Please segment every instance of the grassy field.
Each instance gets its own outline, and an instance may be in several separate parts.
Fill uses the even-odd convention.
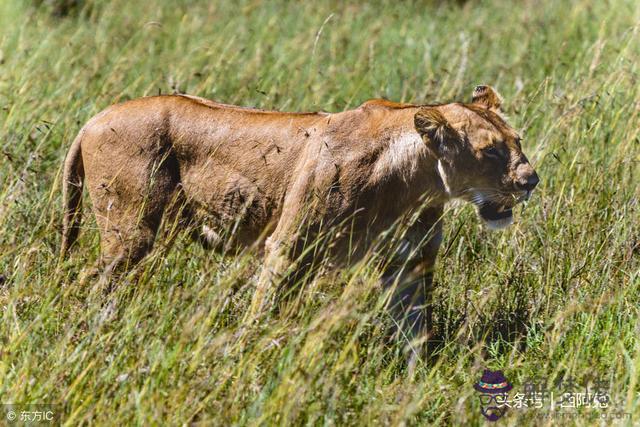
[[[0,403],[57,403],[64,407],[66,423],[128,424],[349,425],[483,425],[474,385],[485,368],[502,369],[517,391],[531,378],[551,384],[572,375],[580,385],[599,378],[612,397],[609,410],[582,410],[576,418],[540,419],[545,410],[512,409],[500,423],[504,425],[636,424],[640,422],[640,95],[640,8],[636,0],[584,1],[351,2],[221,1],[88,1],[85,7],[54,11],[47,0],[38,9],[22,0],[3,0],[0,9]],[[97,259],[99,242],[95,222],[86,206],[80,244],[60,269],[56,269],[60,238],[61,163],[79,128],[94,114],[113,103],[140,96],[178,91],[236,104],[286,110],[342,111],[376,96],[413,103],[468,100],[475,84],[493,84],[504,96],[509,121],[524,134],[523,147],[543,180],[530,203],[516,212],[516,224],[502,233],[483,230],[470,206],[455,206],[447,216],[445,237],[436,272],[436,331],[440,341],[431,359],[408,366],[400,344],[390,344],[385,337],[390,321],[376,271],[367,264],[309,282],[280,310],[256,325],[242,325],[242,316],[249,305],[259,261],[249,254],[235,258],[215,256],[181,235],[170,252],[159,249],[143,263],[140,278],[125,278],[107,301],[90,285],[80,286],[77,275]],[[598,418],[616,412],[628,413],[627,418]]]

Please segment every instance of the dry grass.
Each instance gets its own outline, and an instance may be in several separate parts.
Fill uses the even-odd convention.
[[[0,402],[61,402],[67,410],[66,423],[145,424],[202,422],[206,424],[374,424],[480,424],[479,406],[472,385],[484,367],[501,368],[518,389],[531,375],[556,380],[567,374],[583,380],[593,373],[607,381],[616,408],[640,418],[640,324],[639,89],[638,80],[640,11],[635,1],[507,2],[316,2],[98,1],[65,17],[52,17],[49,10],[10,0],[0,3],[0,274]],[[512,124],[524,131],[524,147],[542,177],[541,186],[514,226],[501,234],[483,231],[470,207],[455,207],[447,218],[447,232],[437,270],[436,317],[440,344],[433,359],[408,368],[399,345],[389,345],[383,332],[389,323],[375,269],[365,265],[304,284],[284,308],[253,327],[239,321],[249,302],[258,261],[251,257],[221,257],[208,253],[182,235],[169,253],[159,250],[143,264],[141,277],[125,279],[107,302],[76,280],[83,266],[97,258],[98,235],[88,214],[79,246],[61,271],[56,271],[60,216],[60,165],[69,144],[84,121],[106,106],[125,99],[176,90],[238,104],[280,109],[341,111],[372,97],[418,102],[468,99],[471,88],[480,82],[495,85],[505,97]],[[533,411],[511,411],[503,424],[544,424]],[[584,413],[573,424],[600,423]]]

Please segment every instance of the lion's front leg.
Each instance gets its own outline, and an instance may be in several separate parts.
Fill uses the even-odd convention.
[[[419,267],[419,271],[405,272],[401,270],[388,269],[383,276],[383,285],[387,288],[393,288],[389,306],[394,322],[398,339],[410,341],[418,339],[427,339],[432,329],[433,321],[433,272],[432,267]]]
[[[382,279],[384,287],[393,289],[389,307],[394,320],[397,338],[403,341],[418,343],[421,348],[425,347],[425,343],[433,332],[433,295],[434,287],[433,274],[437,255],[442,238],[442,227],[440,219],[441,209],[427,210],[422,216],[421,220],[410,229],[400,243],[392,258],[384,270]]]
[[[313,169],[307,160],[301,164],[298,178],[285,198],[282,211],[274,231],[265,243],[265,254],[263,267],[259,277],[246,320],[252,321],[256,320],[274,304],[278,287],[285,277],[289,269],[295,269],[292,251],[296,244],[301,228],[313,222],[313,206],[306,204],[309,187],[312,181],[310,173]]]
[[[286,272],[291,266],[290,251],[287,246],[272,236],[267,241],[265,245],[265,255],[264,262],[252,299],[251,305],[248,314],[250,320],[256,319],[270,307],[274,304],[277,289],[280,282],[284,277]]]

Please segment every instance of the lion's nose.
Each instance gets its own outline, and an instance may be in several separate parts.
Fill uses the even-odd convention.
[[[532,172],[534,173],[530,175],[524,180],[519,181],[516,185],[520,190],[531,191],[537,186],[539,182],[539,178],[536,172]]]

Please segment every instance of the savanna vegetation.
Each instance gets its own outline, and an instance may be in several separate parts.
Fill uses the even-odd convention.
[[[484,422],[473,386],[485,368],[502,369],[516,391],[531,377],[552,384],[572,376],[579,384],[601,380],[613,398],[607,410],[582,409],[576,418],[540,419],[543,410],[512,409],[500,423],[505,425],[636,424],[640,418],[640,83],[640,8],[636,0],[585,1],[408,1],[336,2],[148,0],[25,1],[3,0],[0,9],[0,403],[57,403],[64,407],[64,424],[363,425],[479,425]],[[160,244],[134,275],[125,276],[108,297],[96,291],[92,280],[81,286],[78,277],[98,258],[99,238],[86,196],[84,224],[79,243],[69,258],[58,264],[61,215],[61,164],[68,147],[83,123],[106,106],[127,99],[161,93],[184,92],[229,103],[270,109],[342,111],[374,97],[417,103],[468,100],[475,84],[491,84],[503,94],[510,122],[524,134],[523,147],[542,179],[528,206],[517,209],[515,225],[497,234],[482,228],[471,206],[454,204],[447,213],[445,237],[436,271],[434,347],[431,356],[407,365],[404,343],[389,342],[386,332],[391,322],[373,263],[299,282],[294,293],[257,324],[243,324],[242,317],[250,302],[260,262],[250,251],[233,257],[211,254],[182,232],[169,252]],[[628,417],[602,420],[602,413],[627,412]]]

